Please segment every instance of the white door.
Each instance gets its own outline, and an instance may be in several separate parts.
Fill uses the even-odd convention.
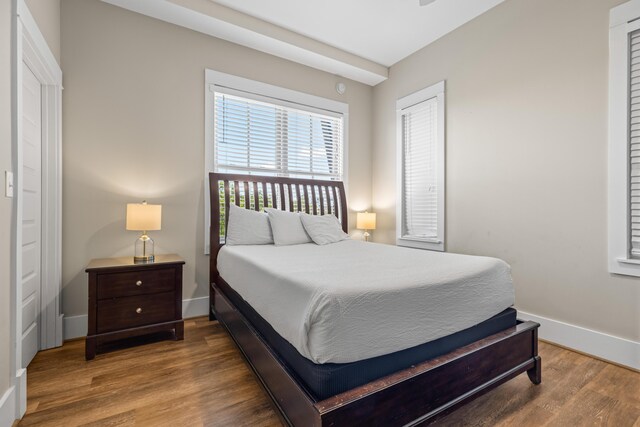
[[[22,163],[22,194],[23,208],[21,221],[22,231],[22,326],[22,367],[27,367],[39,349],[39,325],[41,282],[41,175],[42,164],[41,155],[42,151],[41,84],[27,65],[23,64],[22,100],[23,104],[22,127],[22,144],[23,150]]]

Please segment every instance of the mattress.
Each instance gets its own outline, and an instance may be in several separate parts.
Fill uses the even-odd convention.
[[[510,308],[472,327],[418,346],[376,357],[348,363],[337,363],[316,364],[304,357],[288,342],[284,339],[245,301],[226,282],[217,284],[273,351],[280,362],[305,390],[317,401],[323,400],[424,361],[432,359],[516,325],[516,309]]]
[[[224,246],[218,254],[218,270],[221,276],[272,328],[304,357],[316,364],[355,362],[403,350],[447,336],[479,324],[511,306],[515,300],[509,265],[499,259],[419,250],[352,240],[322,246],[311,244],[288,246],[258,245],[253,246]]]

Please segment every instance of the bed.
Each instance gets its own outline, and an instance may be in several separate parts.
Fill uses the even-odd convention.
[[[283,210],[335,215],[347,231],[347,207],[343,184],[338,182],[211,173],[210,177],[211,219],[210,318],[218,320],[229,332],[287,423],[294,426],[411,425],[427,424],[471,399],[526,371],[534,385],[541,381],[541,361],[537,353],[537,323],[517,321],[507,281],[508,266],[496,259],[476,257],[471,261],[449,254],[440,254],[352,241],[334,243],[329,250],[312,243],[294,247],[224,247],[221,239],[231,203],[255,211],[268,206]],[[373,264],[389,263],[391,276],[383,278],[385,271],[369,272],[361,267],[358,275],[348,274],[346,267],[337,265],[355,251],[364,253]],[[450,309],[447,300],[453,294],[471,296],[455,310]],[[337,268],[315,270],[304,262],[315,258],[318,264],[329,264]],[[393,308],[410,306],[414,301],[417,308],[401,316]],[[321,297],[328,292],[304,294],[319,286],[328,289],[331,300]],[[393,280],[399,271],[410,271],[416,276]],[[298,267],[298,274],[286,275],[287,265]],[[349,282],[359,293],[341,292]],[[393,292],[376,294],[399,284],[403,287]],[[431,310],[420,310],[429,301],[436,301]],[[305,271],[312,272],[303,280],[293,280]],[[384,329],[400,320],[396,331]],[[377,313],[377,317],[362,314],[367,310]],[[471,286],[475,282],[483,283],[482,289]],[[369,302],[362,295],[375,295]],[[305,302],[315,306],[311,311]]]

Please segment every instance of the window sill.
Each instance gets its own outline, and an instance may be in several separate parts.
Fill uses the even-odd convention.
[[[437,239],[413,239],[398,237],[395,243],[399,246],[419,249],[423,249],[439,251],[444,251],[444,241]]]
[[[620,263],[636,265],[640,266],[640,259],[619,258],[618,258],[617,257],[617,261]]]
[[[640,277],[640,259],[634,259],[622,257],[612,258],[609,264],[609,273],[624,275],[629,276]]]

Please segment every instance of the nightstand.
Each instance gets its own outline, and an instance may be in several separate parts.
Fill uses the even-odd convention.
[[[183,340],[184,324],[182,317],[182,272],[185,261],[176,254],[170,255],[157,255],[155,263],[143,264],[133,264],[133,257],[100,259],[93,259],[85,270],[88,274],[88,331],[86,341],[85,356],[87,360],[93,359],[100,346],[109,342],[173,329],[176,340]]]

